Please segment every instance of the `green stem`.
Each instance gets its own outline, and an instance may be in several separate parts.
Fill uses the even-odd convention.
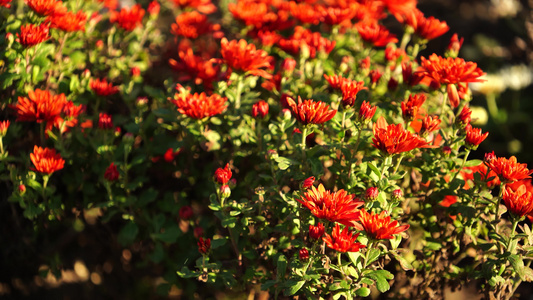
[[[237,85],[235,99],[235,110],[236,110],[240,109],[241,103],[241,95],[243,87],[243,76],[241,75],[239,75],[237,81]]]
[[[2,158],[4,153],[3,141],[3,137],[0,137],[0,154],[2,154]]]
[[[493,120],[499,121],[498,114],[499,114],[498,109],[496,102],[496,96],[494,93],[490,93],[486,95],[487,108],[488,108],[490,116]]]
[[[448,99],[448,96],[446,91],[444,91],[443,94],[443,101],[442,99],[441,107],[439,115],[444,115],[445,106]]]
[[[257,137],[258,149],[259,149],[258,153],[261,153],[262,151],[262,120],[257,120],[256,132]]]
[[[374,243],[373,241],[369,241],[369,243],[367,247],[367,251],[366,251],[363,263],[363,270],[367,267],[367,263],[370,255],[370,253],[373,247]]]
[[[42,194],[43,202],[46,202],[46,190],[47,186],[50,176],[51,175],[47,174],[43,176],[43,181]]]
[[[405,51],[406,47],[410,40],[411,36],[411,34],[406,31],[404,31],[401,42],[400,49]]]
[[[515,251],[514,250],[512,246],[513,243],[512,242],[515,236],[516,232],[516,228],[518,224],[519,220],[519,218],[513,216],[513,221],[512,230],[510,235],[509,242],[507,247],[507,251],[511,253]]]
[[[420,45],[417,43],[415,43],[413,47],[413,52],[412,50],[411,56],[414,58],[416,58],[420,49]]]
[[[302,155],[304,163],[305,163],[306,159],[306,138],[308,129],[307,125],[304,125],[302,133],[301,147],[302,151]]]
[[[495,228],[495,232],[498,233],[498,226],[497,226],[499,222],[499,210],[500,202],[502,198],[504,188],[505,184],[503,181],[500,185],[500,189],[498,197],[495,202],[496,208],[495,213],[496,211],[494,223]],[[497,244],[499,244],[498,242]]]
[[[404,156],[403,157],[403,153],[398,159],[394,169],[393,175],[397,173],[398,170],[402,160]]]
[[[390,156],[385,157],[385,161],[384,159],[383,165],[380,176],[380,180],[382,180],[386,169],[387,169]]]
[[[454,181],[452,180],[455,180],[457,176],[464,167],[466,163],[466,161],[471,151],[472,150],[468,149],[464,157],[460,168],[454,175],[450,181],[450,183]]]

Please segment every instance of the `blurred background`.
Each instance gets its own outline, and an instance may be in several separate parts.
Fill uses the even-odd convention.
[[[496,156],[516,156],[520,162],[533,166],[533,101],[532,88],[533,72],[531,66],[533,58],[533,1],[503,0],[477,0],[471,1],[449,0],[420,0],[418,7],[427,16],[433,16],[448,23],[450,30],[445,36],[432,41],[421,55],[426,57],[433,53],[442,54],[454,32],[465,39],[459,56],[466,60],[476,62],[487,75],[485,83],[471,85],[473,99],[470,104],[473,111],[473,119],[477,119],[475,125],[490,133],[487,140],[481,145],[476,154],[481,158],[485,152],[495,151]]]

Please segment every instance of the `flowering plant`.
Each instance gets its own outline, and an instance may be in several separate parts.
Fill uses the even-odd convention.
[[[38,294],[41,287],[56,287],[71,280],[90,287],[94,296],[113,295],[135,298],[155,294],[205,298],[223,290],[240,295],[267,293],[273,296],[345,299],[379,294],[392,299],[439,299],[447,288],[460,289],[474,281],[487,299],[510,299],[523,281],[533,281],[533,234],[527,219],[533,216],[532,171],[515,157],[497,157],[492,151],[482,160],[469,158],[490,134],[472,126],[469,83],[484,82],[484,72],[474,63],[458,57],[462,41],[455,34],[444,54],[420,54],[433,39],[439,39],[450,30],[445,22],[423,15],[415,1],[339,1],[239,0],[234,3],[216,5],[209,0],[175,0],[122,7],[114,0],[69,1],[27,0],[19,6],[0,0],[0,43],[3,48],[0,66],[0,177],[11,212],[5,219],[15,227],[8,234],[29,257],[16,256],[9,248],[4,253],[13,260],[1,269],[14,273],[19,264],[29,267],[25,277],[12,284],[14,292]],[[124,286],[113,285],[115,278],[125,278]],[[33,248],[43,249],[37,256],[27,254]],[[38,285],[27,283],[39,272]],[[77,277],[66,276],[72,268]]]

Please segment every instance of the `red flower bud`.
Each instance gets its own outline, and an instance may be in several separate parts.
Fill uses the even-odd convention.
[[[18,187],[19,194],[22,195],[26,192],[26,188],[24,184],[20,184]]]
[[[230,185],[222,185],[220,188],[220,197],[223,198],[228,198],[231,194],[231,190],[229,186]]]
[[[394,201],[398,201],[399,200],[403,197],[403,193],[401,189],[397,189],[392,192],[392,197]]]
[[[301,260],[305,260],[309,259],[309,253],[307,249],[306,248],[302,248],[301,250],[300,248],[299,255],[299,259]]]
[[[230,170],[229,164],[226,164],[225,168],[218,168],[215,172],[215,173],[214,177],[216,182],[223,185],[227,183],[231,179],[232,173],[231,168]]]
[[[318,223],[316,226],[310,225],[309,228],[309,235],[312,239],[319,240],[323,235],[325,231],[325,228],[323,224],[322,223]]]
[[[198,251],[202,254],[206,254],[210,251],[211,245],[211,241],[209,238],[204,240],[201,236],[197,244],[198,246]]]
[[[263,118],[267,115],[269,110],[269,106],[268,103],[262,100],[259,101],[253,105],[252,110],[252,116],[255,118],[259,117]]]
[[[198,239],[199,238],[203,236],[204,232],[203,228],[201,227],[195,227],[193,231],[194,237]]]
[[[379,189],[376,187],[371,187],[367,189],[365,193],[365,199],[372,201],[372,200],[376,200],[379,194]]]
[[[104,178],[109,181],[112,182],[113,182],[119,179],[119,175],[120,176],[117,168],[115,164],[113,163],[111,163],[109,167],[106,170],[104,174]]]
[[[282,67],[284,71],[288,72],[292,72],[296,66],[297,63],[296,62],[293,58],[286,58],[283,63]]]
[[[313,176],[310,177],[304,180],[302,184],[302,188],[306,189],[312,187],[315,180],[315,177]]]
[[[192,207],[191,207],[187,205],[186,206],[182,206],[179,211],[179,217],[184,220],[188,220],[192,217],[194,213],[193,212]]]

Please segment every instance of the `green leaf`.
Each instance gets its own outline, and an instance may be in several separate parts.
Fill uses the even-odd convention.
[[[275,280],[269,280],[267,281],[263,284],[261,286],[261,290],[265,291],[267,290],[276,284],[278,282]]]
[[[378,249],[374,248],[370,250],[369,256],[367,262],[368,265],[377,260],[379,257],[381,253],[382,252]]]
[[[393,256],[399,263],[402,269],[406,271],[411,270],[413,270],[413,267],[410,262],[409,262],[402,256],[395,252],[391,252],[391,253]]]
[[[222,226],[225,227],[234,228],[235,226],[236,221],[237,223],[237,218],[233,217],[227,217],[221,221]]]
[[[139,231],[138,225],[133,222],[128,222],[120,231],[117,238],[118,242],[123,246],[126,246],[132,243],[135,239]]]
[[[385,270],[375,270],[366,275],[368,277],[372,279],[376,282],[376,286],[378,290],[379,291],[383,293],[389,290],[390,288],[388,281],[389,280],[393,279],[394,277],[391,273]]]
[[[482,162],[482,160],[476,159],[472,160],[469,160],[465,163],[465,167],[470,167],[479,166]]]
[[[144,206],[152,202],[157,198],[158,194],[159,193],[155,190],[156,189],[150,188],[146,190],[141,194],[137,203],[138,206]]]
[[[288,263],[286,258],[283,254],[279,255],[277,262],[277,279],[278,281],[282,281],[284,277],[286,272],[286,268]]]
[[[211,249],[215,249],[220,247],[227,243],[227,238],[220,238],[218,239],[213,239],[211,242]]]
[[[284,295],[286,296],[290,296],[296,294],[302,287],[305,283],[306,282],[305,280],[297,281],[293,279],[291,279],[285,283],[285,286],[288,286],[288,288],[284,290]]]
[[[361,287],[355,291],[355,294],[360,297],[368,297],[370,295],[371,291],[369,288],[365,287]]]
[[[525,275],[526,275],[524,263],[523,261],[518,255],[514,254],[508,257],[508,259],[515,272],[518,274],[521,280],[525,280]]]
[[[165,254],[164,251],[163,247],[161,243],[156,243],[154,249],[154,250],[149,256],[149,257],[155,264],[160,263],[163,259]]]
[[[174,224],[170,226],[165,228],[164,227],[164,232],[155,234],[152,235],[153,238],[157,239],[166,243],[175,243],[182,234],[182,232],[177,224]]]

